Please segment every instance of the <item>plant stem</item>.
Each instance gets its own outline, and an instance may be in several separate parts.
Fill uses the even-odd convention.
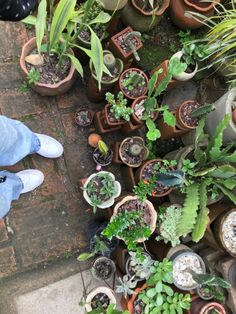
[[[49,11],[49,16],[48,27],[46,31],[46,36],[47,50],[48,56],[50,53],[50,33],[52,20],[53,16],[54,0],[50,0]]]

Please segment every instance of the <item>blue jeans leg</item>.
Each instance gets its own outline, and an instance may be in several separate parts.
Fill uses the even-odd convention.
[[[21,180],[18,176],[13,173],[6,171],[0,171],[0,218],[3,218],[9,212],[12,200],[16,200],[18,199],[23,188],[23,184]]]

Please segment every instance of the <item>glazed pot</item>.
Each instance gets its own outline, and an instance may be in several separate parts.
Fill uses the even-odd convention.
[[[153,205],[150,201],[147,200],[143,202],[148,205],[149,209],[150,217],[150,222],[149,226],[152,233],[154,232],[156,227],[157,213]],[[130,195],[125,197],[115,205],[112,217],[111,216],[111,221],[119,212],[119,208],[128,201],[137,200],[137,197],[135,196],[130,196]],[[145,241],[147,239],[145,238],[140,238],[136,241],[139,243],[141,243]]]
[[[121,191],[121,186],[119,182],[117,181],[115,181],[115,177],[112,173],[105,171],[100,171],[99,174],[109,174],[109,175],[114,181],[114,191],[115,189],[113,196],[101,204],[97,206],[97,207],[102,209],[111,207],[114,203],[116,198],[120,195]],[[84,188],[86,188],[88,184],[92,179],[98,175],[96,172],[88,177],[84,185]],[[86,190],[83,191],[83,196],[87,202],[88,203],[91,205],[92,205],[92,203],[90,198]]]
[[[231,118],[228,127],[224,130],[223,135],[223,144],[226,144],[235,140],[236,140],[236,126],[233,121],[232,116],[232,111],[233,103],[235,99],[236,95],[236,87],[235,87],[231,89],[213,104],[216,108],[215,110],[207,114],[206,119],[205,130],[211,137],[214,135],[216,128],[217,125],[222,121],[226,114],[230,114]]]
[[[128,0],[101,0],[101,1],[103,4],[105,10],[112,11],[120,10],[126,5]]]
[[[129,25],[130,26],[135,30],[142,32],[147,32],[154,28],[160,20],[162,16],[168,7],[170,2],[170,0],[162,0],[162,4],[159,8],[154,11],[144,11],[140,6],[139,8],[138,4],[136,0],[132,0],[128,2],[124,8],[121,13],[121,19],[124,25],[128,26]]]
[[[160,159],[152,159],[154,160],[149,160],[144,162],[140,168],[139,166],[139,168],[135,174],[135,179],[136,183],[137,183],[143,179],[144,179],[144,176],[143,176],[145,168],[150,164],[158,162],[162,162],[162,160]],[[158,194],[153,195],[153,197],[157,198],[158,197],[163,197],[171,193],[172,189],[173,188],[169,188],[165,191],[161,192]],[[173,168],[170,168],[170,170],[173,170]]]
[[[107,91],[111,89],[118,80],[123,70],[123,62],[122,60],[118,58],[114,58],[114,64],[111,65],[106,64],[106,56],[109,55],[114,55],[108,50],[104,50],[103,53],[103,60],[109,71],[112,67],[118,68],[117,69],[117,73],[114,75],[113,75],[111,80],[108,80],[104,78],[106,77],[107,79],[108,75],[104,73],[101,80],[101,87],[102,89]],[[89,64],[92,77],[96,83],[96,85],[98,85],[97,80],[98,82],[97,78],[91,58]]]
[[[61,81],[55,84],[45,84],[37,82],[31,85],[31,88],[41,95],[42,96],[57,96],[63,94],[69,90],[75,82],[77,74],[76,70],[73,64],[71,64],[71,67],[69,73],[67,77]],[[36,42],[36,37],[32,38],[23,46],[20,59],[20,67],[25,78],[27,77],[29,73],[26,67],[25,57],[27,56],[37,47]],[[69,49],[70,54],[73,54],[73,50]]]
[[[110,304],[112,304],[116,305],[116,299],[113,290],[105,286],[99,286],[90,291],[86,298],[85,305],[85,309],[87,312],[92,311],[91,302],[96,295],[102,293],[106,295],[107,295],[110,300]]]
[[[172,22],[180,28],[185,29],[196,29],[201,27],[205,25],[204,24],[186,15],[186,11],[189,11],[199,13],[207,17],[213,16],[214,12],[214,4],[216,4],[220,2],[220,0],[216,0],[213,2],[203,2],[196,0],[171,0],[170,3],[169,10]]]
[[[212,311],[213,309],[217,310],[219,314],[226,314],[226,312],[224,308],[220,303],[214,302],[209,302],[202,300],[199,298],[195,299],[191,302],[190,314],[209,314],[211,309]]]
[[[234,226],[236,226],[236,208],[231,208],[233,209],[227,210],[217,217],[213,225],[213,231],[216,239],[221,248],[234,258],[236,257],[236,243],[232,241],[234,239],[228,240],[226,243],[225,239],[229,239],[229,236],[224,235],[224,230],[231,229],[231,232],[227,233],[233,236],[234,234]],[[232,217],[230,222],[226,223],[230,217]],[[234,248],[234,251],[232,251],[232,248]]]
[[[177,108],[176,113],[176,125],[182,130],[191,130],[196,129],[197,125],[193,126],[191,126],[185,123],[183,119],[182,118],[182,108],[188,104],[196,103],[196,101],[194,100],[187,100],[185,101]]]
[[[149,152],[145,145],[144,141],[141,137],[135,136],[133,137],[129,137],[124,139],[121,143],[119,147],[119,156],[123,163],[133,168],[139,167],[142,163],[147,157]],[[129,162],[124,158],[124,154],[123,151],[124,147],[127,143],[128,142],[130,143],[130,147],[132,145],[136,145],[136,152],[134,152],[134,157],[137,156],[139,156],[139,162],[133,163]],[[129,155],[129,151],[127,154]]]
[[[179,81],[187,81],[193,78],[197,72],[198,68],[198,66],[196,63],[194,70],[190,73],[186,72],[182,72],[178,74],[174,75],[173,74],[173,78]],[[172,57],[173,58],[178,58],[180,61],[182,56],[183,56],[183,52],[181,51],[179,51],[175,53]]]
[[[119,79],[119,88],[123,93],[126,98],[133,100],[140,96],[142,96],[146,94],[148,89],[147,84],[148,86],[148,78],[146,74],[141,70],[137,68],[130,68],[126,70],[121,74],[121,75]],[[127,93],[124,87],[123,86],[122,82],[124,78],[127,73],[132,72],[130,71],[135,72],[144,78],[145,84],[144,89],[142,93],[138,95],[131,95],[127,94]]]
[[[111,259],[104,256],[100,256],[102,257],[98,257],[93,263],[91,270],[93,277],[97,279],[98,280],[104,280],[108,281],[113,277],[115,272],[116,272],[116,268],[115,264]],[[110,273],[104,274],[105,273],[100,273],[101,271],[102,264],[104,268],[105,267],[109,267],[110,269],[109,268]]]

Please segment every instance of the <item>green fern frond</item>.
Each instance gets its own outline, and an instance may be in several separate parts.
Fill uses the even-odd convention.
[[[192,240],[195,242],[199,242],[199,241],[204,235],[209,219],[208,215],[209,213],[209,209],[205,206],[207,206],[207,187],[210,181],[206,180],[202,182],[201,183],[199,189],[199,210],[197,219],[192,234]]]
[[[199,204],[199,184],[195,183],[191,185],[186,187],[186,194],[181,216],[179,221],[177,225],[177,235],[180,236],[185,235],[190,232],[193,228],[195,224],[197,215],[197,212]]]
[[[228,125],[231,119],[230,114],[226,114],[222,121],[219,123],[216,129],[215,133],[212,137],[208,145],[207,150],[206,150],[210,160],[213,161],[217,160],[221,155],[221,148],[223,144],[223,133],[226,128]]]

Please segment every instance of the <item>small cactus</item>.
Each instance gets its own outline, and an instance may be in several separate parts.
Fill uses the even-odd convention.
[[[99,140],[98,144],[98,148],[101,153],[101,154],[106,156],[108,153],[109,149],[105,142],[101,140]]]
[[[142,150],[142,146],[141,146],[137,143],[133,143],[135,144],[130,145],[129,150],[130,155],[132,156],[136,156],[140,155],[140,154]]]

